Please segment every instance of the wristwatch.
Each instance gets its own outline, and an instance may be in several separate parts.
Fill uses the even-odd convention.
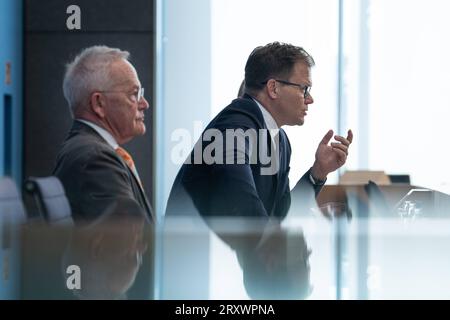
[[[316,186],[323,186],[326,182],[327,179],[323,180],[315,179],[310,172],[309,177],[309,178],[312,184]]]

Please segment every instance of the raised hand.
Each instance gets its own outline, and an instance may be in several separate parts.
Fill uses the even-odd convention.
[[[333,142],[329,144],[330,141],[333,136],[333,130],[329,130],[320,143],[316,151],[315,156],[315,162],[312,168],[311,175],[312,173],[313,177],[321,180],[325,180],[326,176],[331,172],[336,170],[345,164],[348,155],[348,151],[349,147],[352,142],[353,138],[353,134],[351,130],[349,130],[346,138],[336,135],[334,137],[337,142]]]

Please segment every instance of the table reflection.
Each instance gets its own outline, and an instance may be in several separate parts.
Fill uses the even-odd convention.
[[[20,276],[9,278],[20,291],[20,298],[33,299],[296,299],[450,299],[450,255],[447,249],[450,244],[450,221],[448,196],[410,189],[401,192],[392,188],[393,194],[364,193],[358,188],[346,188],[344,197],[329,196],[331,188],[322,194],[317,207],[293,211],[284,220],[249,218],[205,218],[199,215],[167,216],[155,230],[139,215],[129,215],[129,205],[116,203],[108,214],[91,224],[80,226],[54,227],[33,223],[9,229],[8,234],[18,233],[20,240],[19,252],[14,252],[15,245],[3,253],[3,261],[13,261],[13,253],[20,257],[16,266]],[[78,289],[68,268],[75,265],[81,269],[81,276]],[[406,214],[406,204],[414,203],[414,210],[420,209],[420,214]],[[337,212],[330,209],[330,202],[342,203]],[[9,275],[17,269],[9,266]]]
[[[31,299],[128,299],[130,291],[133,298],[146,299],[152,299],[153,259],[154,248],[148,249],[154,242],[152,238],[153,233],[139,206],[136,202],[118,198],[99,219],[82,225],[72,226],[50,226],[38,223],[25,226],[22,231],[22,253],[24,298]],[[145,286],[136,282],[143,264],[146,268],[139,281],[146,281]]]

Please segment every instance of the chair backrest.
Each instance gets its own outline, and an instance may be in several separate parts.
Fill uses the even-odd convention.
[[[72,215],[69,203],[63,186],[58,178],[54,176],[47,177],[31,177],[25,181],[24,189],[32,195],[36,203],[39,212],[43,219],[50,224],[65,225],[73,225]]]
[[[26,212],[22,200],[15,183],[11,178],[5,177],[0,177],[0,219],[2,220],[7,219],[9,222],[22,223],[26,221]]]
[[[407,174],[391,174],[389,175],[388,175],[391,181],[391,183],[396,184],[410,184],[411,182],[410,176]]]
[[[378,184],[372,181],[369,181],[364,187],[364,188],[367,193],[370,202],[372,206],[372,209],[376,210],[377,213],[386,214],[390,214],[392,210],[391,209],[388,204],[386,199]]]

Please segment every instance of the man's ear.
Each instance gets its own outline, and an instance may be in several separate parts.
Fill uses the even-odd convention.
[[[266,89],[268,94],[271,99],[275,99],[278,98],[278,89],[276,81],[273,79],[269,79],[266,85]]]
[[[90,99],[90,105],[92,112],[100,118],[104,118],[106,115],[106,111],[105,109],[106,105],[106,101],[105,96],[98,92],[96,92],[91,94]]]

